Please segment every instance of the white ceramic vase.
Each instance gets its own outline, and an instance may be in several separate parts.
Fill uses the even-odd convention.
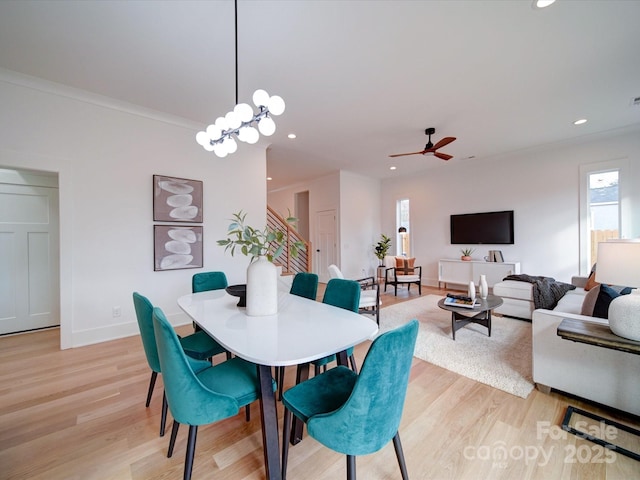
[[[264,256],[260,256],[248,266],[247,271],[246,304],[246,313],[250,316],[267,316],[277,314],[278,306],[278,293],[277,288],[278,280],[277,267]]]
[[[470,281],[468,287],[468,296],[473,300],[471,301],[475,300],[476,294],[476,290],[475,285],[473,281]]]
[[[486,275],[480,275],[479,290],[480,296],[482,299],[486,299],[488,295],[488,285],[486,279]]]

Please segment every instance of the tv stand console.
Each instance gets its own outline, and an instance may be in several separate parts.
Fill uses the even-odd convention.
[[[487,284],[491,288],[495,283],[499,282],[508,275],[516,274],[520,273],[520,262],[505,262],[465,261],[454,259],[441,259],[438,263],[438,288],[442,282],[447,289],[447,283],[467,286],[470,281],[478,283],[481,275],[486,275]]]

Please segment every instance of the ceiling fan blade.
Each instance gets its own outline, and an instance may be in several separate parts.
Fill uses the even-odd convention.
[[[453,158],[453,156],[446,154],[438,152],[433,152],[435,156],[443,160],[448,160],[452,158]]]
[[[393,154],[389,155],[389,157],[396,157],[412,155],[420,154],[424,154],[425,153],[424,149],[423,151],[409,153]]]
[[[456,137],[445,137],[436,143],[430,150],[434,151],[447,145],[452,142],[456,140]]]

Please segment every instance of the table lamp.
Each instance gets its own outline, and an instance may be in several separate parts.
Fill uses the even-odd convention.
[[[640,341],[640,293],[638,287],[640,287],[640,239],[636,240],[621,240],[602,242],[598,244],[598,252],[596,274],[596,281],[602,284],[615,285],[635,288],[630,294],[620,296],[612,300],[608,313],[609,326],[612,332],[618,336],[633,340]]]

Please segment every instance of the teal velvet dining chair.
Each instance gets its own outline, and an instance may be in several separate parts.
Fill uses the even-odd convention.
[[[343,366],[331,369],[289,389],[283,394],[284,414],[282,465],[282,479],[286,480],[286,475],[292,414],[307,424],[308,434],[324,446],[347,456],[347,480],[356,480],[355,456],[375,453],[392,440],[403,480],[409,480],[398,430],[403,410],[418,329],[418,321],[414,319],[402,326],[380,335],[373,341],[364,361],[359,375]]]
[[[203,272],[197,273],[192,276],[192,293],[195,293],[207,291],[224,289],[228,287],[228,281],[225,273],[221,271],[213,271],[209,272]],[[200,331],[201,329],[194,321],[193,325],[195,331]],[[231,358],[231,354],[227,351],[227,359]]]
[[[305,272],[299,272],[294,277],[290,290],[291,294],[306,298],[312,300],[316,301],[319,280],[318,275],[313,273]],[[280,388],[279,395],[279,400],[282,400],[282,390],[284,383],[285,366],[281,366],[277,368],[278,376],[278,384]]]
[[[134,291],[133,301],[147,363],[152,371],[145,407],[149,407],[157,377],[161,371],[155,337],[152,317],[153,305],[147,298]],[[202,330],[193,334],[180,338],[181,347],[188,356],[193,370],[200,370],[210,365],[209,359],[217,354],[227,352]],[[167,407],[166,398],[163,393],[163,400],[160,431],[160,436],[164,435],[165,430]]]
[[[190,480],[192,471],[196,444],[198,426],[213,423],[236,415],[242,406],[247,406],[259,398],[259,384],[256,365],[236,357],[216,365],[210,365],[205,369],[195,372],[190,366],[179,339],[160,308],[153,308],[154,330],[160,364],[162,371],[169,408],[174,419],[167,457],[172,456],[180,423],[189,425],[189,429],[184,470],[184,480]],[[272,380],[274,392],[277,384]]]
[[[225,273],[221,271],[214,271],[210,272],[205,272],[197,273],[192,276],[192,293],[222,289],[228,287],[228,282]]]
[[[358,313],[360,300],[361,288],[358,281],[334,278],[329,280],[324,293],[322,302],[334,306]],[[337,358],[334,354],[314,361],[312,363],[315,369],[315,376],[320,373],[321,368],[326,371],[326,366]],[[348,348],[347,354],[352,370],[357,374],[357,367],[353,353],[353,348]]]

